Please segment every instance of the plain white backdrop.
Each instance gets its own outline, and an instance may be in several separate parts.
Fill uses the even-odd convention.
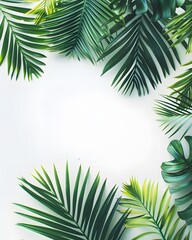
[[[145,178],[160,182],[161,189],[164,190],[166,186],[161,177],[160,164],[171,159],[166,149],[170,141],[164,134],[157,121],[157,117],[154,111],[154,100],[160,98],[159,94],[167,93],[167,86],[173,82],[173,77],[184,70],[180,68],[164,81],[162,85],[158,87],[156,91],[151,91],[151,95],[140,98],[136,96],[123,96],[110,86],[113,77],[113,73],[100,77],[103,64],[95,66],[85,61],[70,60],[50,54],[45,69],[45,73],[40,79],[36,79],[30,82],[21,78],[17,81],[8,79],[5,66],[1,67],[0,72],[0,181],[1,196],[0,200],[1,212],[0,223],[2,240],[37,240],[45,238],[29,231],[16,226],[17,222],[22,220],[13,211],[19,210],[14,206],[13,202],[33,204],[33,200],[19,187],[19,177],[30,178],[31,174],[42,165],[51,170],[54,162],[60,170],[64,172],[65,162],[69,161],[71,171],[80,164],[86,169],[90,166],[94,176],[99,170],[102,177],[108,179],[109,188],[115,184],[121,189],[122,182],[128,182],[131,176],[135,176],[141,183]]]

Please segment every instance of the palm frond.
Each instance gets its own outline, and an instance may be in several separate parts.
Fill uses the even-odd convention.
[[[57,12],[46,17],[46,21],[42,23],[43,28],[48,31],[47,37],[47,41],[50,47],[50,51],[57,51],[66,55],[70,55],[79,59],[86,58],[93,62],[99,57],[103,50],[103,46],[101,42],[101,38],[107,31],[107,27],[103,24],[106,22],[113,17],[114,17],[114,13],[110,9],[108,5],[108,0],[69,0],[63,1]]]
[[[190,1],[190,3],[184,12],[172,18],[166,27],[168,28],[167,33],[171,33],[171,35],[170,39],[173,40],[174,40],[173,46],[179,44],[185,40],[189,41],[188,42],[188,45],[187,52],[192,52],[192,11],[192,4]]]
[[[42,66],[45,65],[41,58],[46,58],[40,51],[46,48],[46,47],[41,36],[40,36],[43,31],[39,26],[35,26],[33,22],[34,18],[25,14],[29,9],[23,6],[22,1],[6,0],[2,0],[0,3],[0,41],[1,45],[0,50],[0,65],[4,63],[7,59],[7,65],[8,73],[11,74],[11,79],[14,75],[17,79],[22,71],[23,71],[24,76],[31,80],[33,76],[38,77],[43,73]]]
[[[169,184],[169,188],[170,192],[174,197],[175,195],[175,204],[177,208],[178,206],[178,214],[181,219],[185,220],[188,225],[192,225],[192,137],[190,136],[186,136],[185,138],[189,146],[189,153],[186,155],[189,157],[185,157],[185,152],[180,141],[176,140],[173,140],[168,147],[168,150],[170,154],[174,157],[174,160],[168,162],[164,162],[161,167],[162,169],[162,175],[164,180]]]
[[[134,178],[130,179],[130,184],[123,184],[123,192],[125,197],[121,199],[120,204],[127,209],[128,209],[132,212],[127,219],[126,224],[126,228],[132,228],[145,227],[145,232],[139,234],[131,240],[141,239],[146,236],[151,237],[150,239],[176,240],[190,240],[190,234],[186,228],[186,224],[183,225],[177,215],[175,206],[171,204],[170,200],[171,200],[167,189],[164,193],[162,197],[159,196],[158,185],[150,181],[145,181],[140,188],[138,181]],[[157,200],[160,199],[160,201]]]
[[[45,19],[46,16],[54,13],[55,11],[56,13],[57,6],[60,1],[61,0],[27,0],[30,2],[38,2],[38,4],[29,11],[28,14],[36,14],[35,23],[38,24]]]
[[[177,133],[183,138],[189,131],[192,127],[192,99],[188,97],[187,97],[180,92],[175,91],[175,92],[183,97],[178,100],[178,98],[172,95],[173,96],[167,96],[165,95],[163,96],[164,100],[159,100],[155,101],[157,102],[155,109],[156,113],[160,116],[159,121],[162,122],[161,126],[163,126],[163,130],[167,131],[164,133],[169,134],[170,137]],[[185,107],[182,106],[184,105]]]
[[[178,100],[180,103],[181,107],[186,108],[188,108],[191,104],[192,106],[192,67],[191,67],[185,71],[185,72],[178,76],[176,78],[180,79],[175,83],[170,86],[170,88],[174,89],[178,92],[173,91],[172,95],[176,95]],[[192,65],[192,62],[189,62],[189,63],[182,65],[185,66]],[[187,105],[184,103],[187,102]]]
[[[171,44],[167,36],[163,34],[163,28],[161,22],[154,22],[151,20],[152,14],[148,11],[146,14],[140,15],[135,14],[135,12],[126,16],[124,20],[125,26],[120,22],[110,30],[112,34],[117,32],[117,34],[105,50],[102,58],[111,55],[110,59],[104,67],[103,74],[113,68],[117,66],[117,73],[112,83],[113,86],[119,86],[119,88],[124,94],[133,92],[133,90],[137,90],[139,96],[149,93],[149,87],[152,86],[155,90],[157,84],[161,82],[161,72],[165,76],[170,73],[170,68],[175,69],[175,59],[179,62],[179,57],[176,48],[170,48]]]
[[[62,184],[55,166],[54,169],[54,179],[53,181],[44,168],[42,168],[43,173],[36,171],[37,175],[35,177],[40,186],[35,185],[22,178],[21,181],[21,187],[30,195],[48,209],[45,211],[29,207],[21,204],[16,204],[28,212],[26,213],[16,212],[20,215],[33,220],[36,224],[19,223],[17,224],[52,239],[57,240],[85,240],[83,239],[92,240],[119,240],[124,231],[124,224],[127,216],[127,212],[117,220],[117,209],[120,198],[114,202],[117,188],[113,187],[110,192],[106,196],[105,188],[106,184],[106,180],[100,184],[100,176],[97,175],[92,184],[89,177],[90,169],[86,172],[85,177],[82,177],[82,171],[80,166],[77,173],[75,183],[71,183],[71,181],[67,163],[65,174],[65,185]]]

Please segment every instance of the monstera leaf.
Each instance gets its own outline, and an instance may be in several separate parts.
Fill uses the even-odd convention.
[[[172,141],[168,147],[168,150],[170,154],[174,157],[174,160],[168,162],[164,162],[161,167],[162,169],[162,173],[163,179],[169,184],[169,188],[171,195],[172,193],[175,197],[175,204],[178,208],[178,214],[181,219],[185,220],[187,224],[191,225],[192,223],[192,137],[190,136],[186,136],[185,138],[189,146],[189,153],[185,154],[186,151],[184,150],[180,141],[176,140]]]
[[[148,11],[146,14],[140,15],[135,14],[135,12],[127,15],[122,23],[120,22],[111,29],[111,34],[117,32],[117,34],[105,50],[104,54],[102,56],[103,58],[110,55],[111,57],[105,66],[103,72],[104,73],[115,67],[117,72],[117,73],[112,83],[113,87],[118,85],[120,90],[126,95],[127,91],[130,95],[134,90],[137,90],[139,96],[148,93],[151,86],[155,89],[157,84],[161,82],[161,72],[165,76],[170,73],[170,68],[175,69],[175,59],[179,60],[178,54],[175,48],[170,49],[171,43],[166,35],[163,35],[163,29],[161,23],[151,21],[152,14]]]
[[[34,26],[34,17],[25,14],[30,10],[22,6],[22,1],[6,0],[2,0],[0,3],[0,61],[0,65],[7,60],[8,71],[11,75],[11,77],[15,76],[17,80],[22,70],[25,78],[26,77],[30,80],[34,76],[39,77],[43,71],[41,66],[45,65],[41,58],[46,58],[40,51],[46,48],[44,40],[41,36],[43,30],[38,26]]]
[[[17,204],[20,207],[24,209],[26,213],[17,212],[18,214],[26,218],[33,220],[36,224],[21,223],[17,224],[47,237],[50,239],[59,240],[79,240],[83,239],[92,240],[119,240],[123,233],[125,220],[128,214],[122,215],[118,220],[117,216],[118,214],[117,210],[119,199],[115,201],[115,195],[117,188],[113,187],[107,195],[105,190],[106,180],[100,184],[100,178],[98,174],[92,184],[89,177],[90,169],[86,172],[85,177],[82,177],[82,171],[80,166],[76,177],[75,182],[71,184],[68,167],[67,164],[65,175],[65,184],[62,185],[56,169],[54,166],[54,177],[53,181],[43,167],[42,169],[43,173],[42,174],[36,171],[37,175],[34,177],[40,185],[35,185],[23,178],[21,180],[21,187],[30,195],[41,204],[43,208],[36,209],[25,205]]]
[[[185,0],[160,0],[162,1],[156,0],[111,0],[111,5],[113,8],[114,9],[120,11],[118,12],[122,12],[122,9],[125,13],[126,9],[129,13],[133,13],[134,9],[136,9],[136,14],[142,14],[146,13],[149,9],[152,9],[153,13],[153,20],[158,20],[162,18],[167,19],[171,17],[176,10],[176,8],[181,6],[184,4]]]
[[[183,93],[178,91],[174,91],[171,96],[167,96],[165,95],[163,96],[164,100],[157,100],[157,103],[155,108],[156,112],[160,117],[158,120],[163,123],[161,125],[166,132],[165,133],[170,135],[168,136],[172,137],[172,136],[177,133],[181,138],[181,139],[189,132],[192,127],[192,101],[191,94],[189,97],[184,95]],[[178,97],[178,96],[182,96],[183,97]]]
[[[68,0],[62,2],[57,9],[55,13],[50,15],[46,17],[46,20],[42,23],[42,27],[46,30],[47,34],[47,41],[50,47],[50,51],[57,51],[61,53],[75,57],[79,59],[84,58],[88,59],[93,62],[99,57],[103,50],[103,46],[100,40],[107,31],[107,27],[103,24],[110,19],[114,17],[114,13],[110,9],[108,5],[108,0]]]
[[[190,232],[186,228],[186,224],[183,225],[177,215],[176,209],[174,205],[169,201],[171,200],[167,190],[166,190],[161,198],[158,192],[158,185],[150,181],[145,181],[142,187],[140,187],[138,182],[135,178],[131,178],[130,184],[123,184],[123,192],[125,197],[121,199],[120,204],[127,209],[131,210],[131,213],[126,222],[126,228],[140,228],[145,227],[145,231],[142,233],[137,233],[136,237],[132,238],[132,240],[143,239],[143,237],[149,237],[144,239],[182,240],[190,240]]]

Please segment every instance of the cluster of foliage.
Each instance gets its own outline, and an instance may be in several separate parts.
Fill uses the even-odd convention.
[[[186,5],[184,0],[165,1],[147,0],[143,1],[139,0],[129,0],[131,1],[120,0],[39,0],[35,7],[31,9],[27,7],[29,2],[36,2],[36,0],[2,0],[0,4],[0,14],[1,18],[0,39],[2,44],[0,56],[0,65],[7,59],[8,73],[17,78],[22,71],[29,80],[34,76],[39,77],[43,72],[42,68],[44,55],[41,51],[48,50],[62,53],[66,56],[72,56],[78,59],[87,58],[93,63],[108,56],[110,57],[104,68],[103,73],[117,66],[117,73],[112,83],[115,87],[118,85],[120,91],[131,94],[135,89],[140,96],[149,93],[150,87],[156,88],[157,84],[161,82],[161,74],[165,76],[170,73],[171,68],[175,70],[175,60],[180,62],[179,55],[176,47],[171,47],[174,43],[169,37],[168,33],[164,35],[164,28],[167,23],[167,19],[175,13],[177,7]],[[183,31],[181,35],[177,42],[183,42]],[[186,19],[191,17],[186,14]],[[170,31],[176,32],[170,27]]]
[[[34,77],[40,77],[43,72],[44,60],[46,51],[51,51],[58,52],[66,56],[71,56],[79,59],[88,59],[94,63],[107,57],[108,60],[103,69],[103,74],[115,67],[116,74],[112,82],[112,86],[117,87],[124,94],[131,94],[135,91],[141,96],[147,94],[153,88],[155,89],[159,83],[161,83],[162,76],[166,77],[180,62],[178,47],[184,47],[188,53],[192,52],[192,0],[175,0],[169,1],[163,0],[159,1],[153,0],[60,0],[2,0],[0,3],[0,65],[6,61],[8,73],[12,77],[18,79],[20,75],[30,80]],[[181,139],[185,135],[191,127],[191,123],[192,107],[191,103],[192,97],[192,71],[190,67],[186,72],[177,77],[180,79],[170,87],[174,90],[170,96],[164,96],[164,100],[158,101],[157,110],[165,130],[171,136],[180,130],[186,132],[181,135]],[[182,12],[178,15],[175,13],[178,6]]]
[[[154,0],[0,0],[0,66],[7,61],[7,70],[11,77],[17,79],[21,76],[30,80],[34,77],[40,77],[43,72],[44,60],[46,51],[52,51],[80,59],[89,59],[93,64],[107,57],[107,61],[103,70],[103,74],[115,67],[116,73],[111,84],[124,94],[131,94],[135,91],[141,96],[149,93],[150,89],[155,88],[161,81],[162,76],[166,77],[180,62],[180,58],[178,48],[185,48],[187,53],[192,53],[192,0],[184,0],[160,1]],[[131,179],[130,184],[124,184],[123,188],[124,198],[115,200],[116,186],[106,195],[105,190],[106,180],[101,185],[99,174],[90,185],[89,169],[83,179],[80,166],[74,185],[70,184],[68,166],[66,166],[65,179],[65,185],[62,187],[56,168],[54,168],[54,181],[43,168],[43,173],[37,172],[36,179],[40,186],[35,185],[22,178],[21,187],[34,198],[48,209],[50,213],[24,205],[16,204],[28,212],[19,214],[34,221],[37,225],[22,223],[20,225],[55,240],[74,240],[78,239],[97,240],[120,240],[126,228],[147,227],[145,231],[134,238],[139,239],[149,235],[156,239],[170,240],[174,239],[183,240],[190,240],[190,234],[186,226],[192,224],[192,137],[186,137],[192,126],[192,62],[184,64],[189,68],[183,73],[176,77],[178,81],[171,85],[172,93],[157,101],[156,109],[166,133],[172,136],[177,133],[189,143],[189,153],[187,158],[180,141],[175,140],[170,143],[168,150],[175,159],[162,164],[162,177],[169,185],[170,192],[175,198],[175,206],[171,202],[167,190],[161,198],[158,192],[158,186],[153,183],[145,181],[141,189],[136,179]],[[175,13],[179,6],[181,14]],[[122,213],[117,220],[118,210]],[[180,220],[186,220],[185,224]]]
[[[144,231],[133,238],[127,238],[132,240],[140,239],[146,236],[152,236],[152,239],[174,240],[190,240],[190,232],[187,228],[187,224],[183,223],[177,215],[176,208],[171,202],[171,198],[167,189],[161,197],[158,190],[158,185],[149,181],[145,181],[141,189],[138,182],[135,178],[131,179],[130,184],[123,184],[123,191],[125,197],[116,199],[115,195],[117,189],[115,185],[107,195],[105,188],[106,180],[100,183],[100,178],[98,174],[92,182],[89,177],[89,169],[85,174],[84,178],[80,166],[73,185],[72,183],[67,164],[65,174],[65,184],[61,184],[62,182],[54,165],[54,175],[53,180],[43,167],[41,173],[37,171],[35,178],[39,184],[35,185],[23,178],[21,179],[21,187],[44,207],[44,211],[21,204],[15,204],[24,210],[16,213],[35,222],[35,224],[27,223],[19,223],[18,225],[54,240],[118,240],[122,239],[125,228],[138,228],[147,227]]]

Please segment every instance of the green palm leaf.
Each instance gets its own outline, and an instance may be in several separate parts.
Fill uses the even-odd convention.
[[[158,202],[159,197],[158,186],[150,181],[145,181],[142,187],[140,187],[138,181],[134,178],[130,179],[130,184],[123,184],[123,192],[126,197],[121,199],[120,204],[131,211],[131,213],[126,222],[126,228],[132,228],[145,227],[145,232],[139,234],[131,240],[141,239],[146,236],[151,239],[174,240],[190,240],[190,233],[186,229],[186,225],[182,225],[177,215],[175,206],[170,203],[170,197],[167,190],[164,193]]]
[[[186,221],[188,225],[192,225],[192,137],[190,136],[186,136],[185,138],[189,146],[189,154],[187,154],[187,158],[184,153],[185,152],[180,141],[176,140],[172,141],[168,147],[168,150],[170,154],[174,157],[174,160],[168,162],[164,162],[161,167],[162,169],[162,173],[163,179],[169,184],[169,188],[171,195],[172,193],[175,197],[175,204],[178,208],[178,214],[180,218]]]
[[[172,95],[176,95],[178,100],[180,103],[181,107],[186,108],[188,108],[191,104],[192,106],[192,67],[191,67],[185,71],[185,72],[175,78],[177,78],[179,79],[177,82],[170,86],[170,88],[177,90],[177,92],[174,91],[172,94]],[[192,65],[192,62],[190,62],[186,64],[182,66],[185,66]],[[186,100],[187,104],[186,106],[185,102]]]
[[[174,40],[173,46],[174,46],[186,40],[188,41],[188,45],[187,52],[192,52],[192,11],[192,2],[189,1],[189,3],[186,8],[186,10],[182,13],[178,15],[171,19],[169,23],[167,25],[168,30],[167,33],[171,33],[172,34],[170,38],[172,40]]]
[[[103,46],[101,42],[101,38],[107,31],[107,27],[103,24],[114,16],[114,13],[110,9],[108,5],[108,0],[68,0],[62,2],[59,7],[57,12],[46,17],[46,21],[42,23],[43,28],[47,31],[47,41],[50,47],[50,51],[57,51],[66,55],[70,55],[79,59],[86,58],[94,62],[103,51]]]
[[[60,0],[28,0],[28,2],[38,2],[38,4],[29,11],[28,14],[35,14],[37,15],[35,19],[36,24],[38,24],[45,19],[46,16],[54,13],[55,11],[56,13],[58,2],[59,4]]]
[[[147,12],[148,10],[152,8],[153,15],[153,19],[156,20],[158,20],[162,18],[166,19],[171,17],[176,10],[176,8],[182,6],[185,1],[186,0],[173,0],[169,1],[165,0],[158,1],[160,0],[111,0],[111,5],[114,9],[120,11],[118,12],[122,12],[122,10],[126,11],[126,8],[129,13],[133,13],[134,9],[136,9],[136,14],[143,14]]]
[[[36,224],[19,223],[19,225],[52,239],[57,240],[107,240],[119,240],[124,230],[124,224],[127,216],[127,212],[117,220],[116,216],[119,199],[114,202],[117,187],[113,187],[107,196],[105,190],[106,180],[100,184],[100,178],[98,174],[91,184],[89,176],[90,170],[86,172],[85,177],[82,177],[82,172],[80,166],[74,184],[72,184],[69,174],[68,165],[66,165],[65,180],[65,184],[62,185],[56,169],[54,166],[54,180],[51,180],[51,178],[46,171],[42,168],[43,172],[42,174],[36,171],[37,175],[35,178],[40,185],[37,186],[29,182],[23,178],[21,180],[21,187],[30,195],[45,207],[48,209],[45,211],[29,207],[24,205],[18,204],[17,205],[27,211],[27,213],[16,212],[19,214],[34,221]]]
[[[22,70],[25,78],[27,76],[28,79],[31,80],[33,76],[38,77],[43,73],[41,66],[46,65],[42,62],[42,58],[46,58],[43,54],[38,52],[46,48],[40,35],[42,31],[39,26],[35,26],[33,22],[34,18],[25,14],[30,10],[22,6],[22,1],[6,0],[2,0],[0,3],[0,40],[1,44],[0,53],[0,66],[7,59],[7,63],[8,73],[10,73],[12,78],[15,74],[16,79],[17,79]]]
[[[135,12],[126,16],[124,20],[125,24],[125,28],[120,22],[110,30],[112,34],[118,31],[117,35],[108,46],[102,56],[103,58],[112,54],[110,59],[105,66],[103,72],[104,73],[117,66],[117,73],[112,83],[113,86],[119,86],[119,88],[125,95],[128,91],[131,94],[136,89],[139,95],[143,95],[149,92],[149,87],[152,86],[155,90],[157,84],[161,82],[161,72],[165,76],[170,73],[170,68],[175,69],[175,59],[179,60],[178,54],[176,49],[170,49],[171,43],[168,39],[168,36],[162,34],[163,30],[162,25],[158,22],[152,22],[151,20],[152,14],[148,11],[146,14],[140,15],[135,14]]]
[[[158,120],[163,123],[161,125],[166,132],[165,133],[170,135],[170,137],[177,133],[183,138],[190,130],[192,127],[192,99],[182,94],[181,92],[175,91],[175,93],[170,96],[163,96],[165,100],[157,100],[157,103],[155,109],[157,114],[160,115],[160,119],[158,119]],[[177,94],[183,98],[178,98],[173,95]]]

